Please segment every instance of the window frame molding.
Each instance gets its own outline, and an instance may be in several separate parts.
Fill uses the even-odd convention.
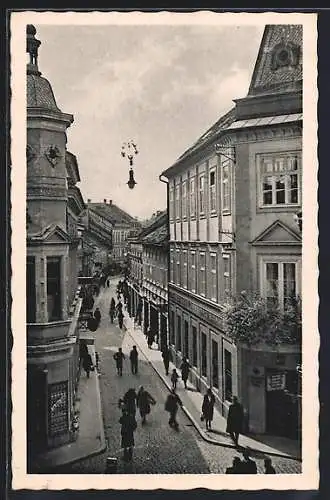
[[[282,151],[257,152],[255,155],[257,191],[257,209],[262,211],[273,210],[284,210],[297,209],[297,207],[301,206],[302,200],[302,150],[294,150]],[[263,199],[264,190],[263,189],[263,177],[272,177],[272,202],[276,196],[276,177],[293,175],[296,173],[297,177],[297,203],[283,203],[279,204],[275,203],[268,204],[264,204]],[[265,158],[272,158],[274,163],[277,157],[278,158],[284,157],[295,156],[297,157],[297,170],[285,170],[282,172],[261,173],[262,161]],[[285,184],[285,197],[287,197],[290,190],[288,187],[286,179]]]
[[[271,264],[275,263],[279,265],[279,291],[278,295],[279,299],[278,303],[280,310],[284,310],[284,289],[283,268],[283,264],[295,264],[295,277],[296,299],[301,295],[301,284],[302,278],[301,274],[302,268],[302,255],[273,255],[265,255],[259,256],[259,277],[260,281],[259,286],[260,295],[265,299],[267,299],[266,266],[268,263]]]

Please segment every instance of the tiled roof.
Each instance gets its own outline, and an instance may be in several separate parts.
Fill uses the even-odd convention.
[[[202,147],[216,139],[217,135],[222,131],[228,128],[235,120],[235,108],[231,108],[225,115],[221,116],[215,124],[211,127],[188,149],[182,154],[172,166],[162,173],[165,177],[172,169],[186,158],[187,158]]]
[[[297,24],[293,25],[288,24],[284,25],[279,24],[275,25],[266,25],[260,46],[258,55],[252,77],[248,95],[253,95],[265,93],[274,93],[291,90],[296,91],[298,83],[302,81],[302,26]],[[298,51],[297,65],[289,66],[284,65],[274,70],[272,67],[272,55],[274,50],[282,46],[292,47]]]
[[[148,233],[143,237],[142,238],[142,243],[159,245],[168,241],[168,227],[167,222]]]
[[[88,203],[88,207],[114,224],[118,224],[139,225],[139,222],[133,217],[113,203]]]

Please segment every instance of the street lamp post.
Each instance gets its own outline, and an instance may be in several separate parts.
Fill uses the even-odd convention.
[[[133,189],[137,183],[134,178],[134,170],[133,172],[134,159],[135,157],[138,153],[137,145],[132,141],[128,141],[123,143],[121,151],[121,155],[123,158],[127,158],[129,163],[129,179],[127,183],[129,189]]]

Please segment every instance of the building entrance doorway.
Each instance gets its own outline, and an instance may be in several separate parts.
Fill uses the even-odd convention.
[[[267,370],[266,375],[266,433],[274,435],[281,436],[293,439],[297,439],[299,434],[298,425],[298,379],[296,371],[292,371]]]

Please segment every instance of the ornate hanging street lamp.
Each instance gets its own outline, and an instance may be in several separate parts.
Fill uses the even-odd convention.
[[[134,159],[135,157],[138,153],[137,145],[132,141],[128,141],[128,142],[123,143],[121,151],[121,156],[128,159],[130,168],[129,169],[129,179],[127,183],[128,187],[131,189],[133,189],[137,183],[134,178],[134,170],[133,172]]]

